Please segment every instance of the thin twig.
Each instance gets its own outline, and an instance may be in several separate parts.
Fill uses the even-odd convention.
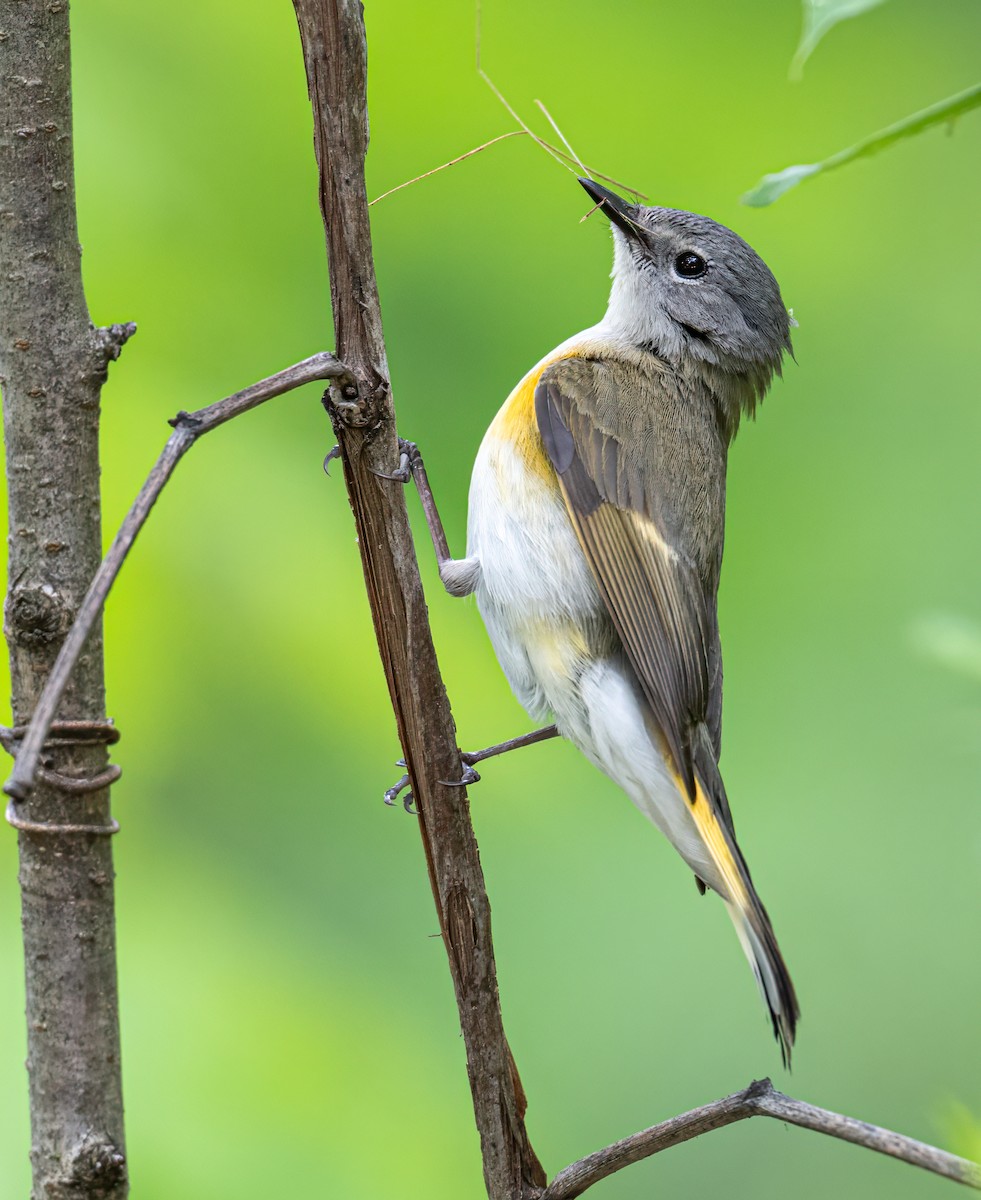
[[[464,161],[486,150],[498,142],[512,138],[529,136],[556,156],[578,166],[589,178],[601,180],[642,199],[649,199],[646,195],[612,177],[591,169],[571,155],[538,137],[526,129],[522,128],[498,136],[438,166],[389,189],[369,202],[370,207],[399,191]]]
[[[584,175],[589,174],[586,168],[561,130],[549,111],[541,100],[537,99],[533,102],[544,115],[556,133],[571,157]]]
[[[74,667],[127,555],[161,492],[183,455],[202,435],[266,401],[311,381],[348,378],[347,368],[330,353],[322,352],[192,414],[182,412],[170,422],[175,428],[116,535],[91,584],[47,680],[16,759],[14,770],[3,791],[19,802],[26,798],[34,784],[41,750]]]
[[[513,108],[482,67],[477,69],[479,75],[504,107],[522,129],[526,133],[542,148],[548,153],[565,169],[574,173],[571,167],[561,159],[567,156],[561,156],[547,143],[534,133]]]
[[[981,1191],[981,1167],[965,1159],[900,1134],[796,1100],[774,1089],[768,1078],[753,1083],[746,1089],[648,1128],[589,1155],[561,1171],[542,1193],[540,1200],[573,1200],[599,1181],[627,1166],[715,1129],[755,1116],[767,1116],[832,1136],[893,1157]]]
[[[461,162],[487,149],[491,146],[503,140],[526,135],[526,130],[515,130],[497,136],[482,144],[434,168],[408,180],[384,192],[369,202],[369,207],[399,191]]]

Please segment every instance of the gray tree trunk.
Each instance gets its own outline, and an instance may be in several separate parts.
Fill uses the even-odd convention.
[[[101,556],[98,438],[100,392],[107,368],[134,327],[93,328],[82,287],[73,172],[68,4],[37,0],[0,0],[0,365],[9,494],[9,579],[4,628],[9,647],[15,727],[26,723]],[[106,743],[114,739],[105,722],[102,627],[95,628],[69,686],[44,756],[44,770],[31,797],[8,810],[19,833],[26,990],[34,1200],[122,1199],[128,1192],[124,1151],[114,930],[113,875]]]

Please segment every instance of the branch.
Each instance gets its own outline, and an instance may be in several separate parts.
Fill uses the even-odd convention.
[[[405,760],[419,812],[419,822],[434,898],[456,994],[476,1120],[481,1139],[485,1182],[490,1200],[510,1200],[539,1190],[546,1181],[524,1127],[525,1100],[502,1026],[492,942],[490,912],[465,790],[439,782],[459,778],[461,767],[454,722],[437,662],[401,485],[378,477],[393,471],[399,456],[373,259],[364,172],[368,135],[366,100],[366,45],[360,0],[294,0],[313,112],[314,142],[320,177],[320,200],[326,233],[337,352],[358,379],[357,402],[335,395],[329,410],[339,442],[346,484],[355,519],[369,603]]]
[[[774,1089],[768,1078],[751,1084],[744,1090],[651,1127],[604,1148],[570,1165],[559,1173],[541,1195],[540,1200],[573,1200],[594,1184],[625,1167],[708,1132],[754,1116],[767,1116],[835,1137],[893,1157],[981,1191],[981,1167],[967,1160],[891,1131],[796,1100]]]
[[[346,367],[330,353],[322,352],[194,413],[180,412],[170,423],[175,428],[117,533],[88,590],[46,682],[17,755],[13,772],[3,790],[17,802],[26,798],[34,785],[41,750],[76,664],[126,558],[155,503],[181,458],[201,436],[266,401],[312,381],[334,379],[346,386],[352,386]]]

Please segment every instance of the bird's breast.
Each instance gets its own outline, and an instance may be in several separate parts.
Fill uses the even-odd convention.
[[[535,417],[535,388],[544,369],[565,354],[558,352],[539,363],[515,388],[490,425],[478,452],[471,483],[468,522],[468,554],[479,558],[482,576],[477,598],[483,611],[490,604],[508,610],[514,620],[580,617],[602,605],[569,517],[556,475],[544,448]]]
[[[527,472],[541,480],[544,484],[558,493],[558,485],[552,465],[548,459],[535,417],[535,391],[542,374],[553,359],[549,358],[540,363],[522,379],[499,410],[489,428],[481,449],[482,454],[486,448],[492,456],[496,469],[507,471],[511,468],[510,457],[517,459]]]

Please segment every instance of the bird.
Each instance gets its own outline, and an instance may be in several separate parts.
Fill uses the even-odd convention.
[[[563,342],[522,377],[490,424],[476,456],[469,494],[466,557],[454,559],[437,547],[441,580],[453,596],[473,593],[499,662],[519,702],[537,721],[552,716],[558,732],[615,782],[667,838],[696,876],[698,888],[721,896],[756,978],[784,1063],[788,1067],[800,1012],[794,986],[738,841],[720,768],[723,675],[717,604],[724,535],[727,453],[742,417],[752,417],[791,348],[791,315],[770,269],[742,237],[706,216],[632,203],[587,177],[579,183],[611,223],[614,253],[608,308],[600,322]]]

